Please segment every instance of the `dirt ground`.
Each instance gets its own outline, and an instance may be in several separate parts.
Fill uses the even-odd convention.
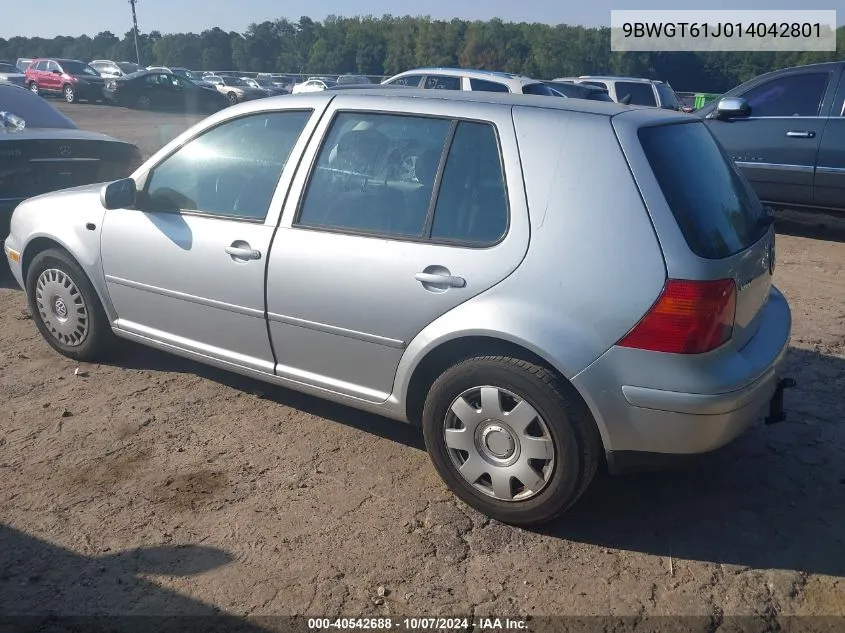
[[[87,375],[75,376],[75,364],[51,351],[26,315],[24,295],[7,281],[0,295],[0,613],[229,613],[239,615],[551,615],[697,615],[710,631],[735,615],[758,615],[770,630],[786,615],[845,615],[845,232],[835,226],[814,232],[797,224],[779,223],[777,283],[791,302],[795,323],[789,364],[799,386],[786,394],[789,420],[777,426],[754,429],[727,448],[677,472],[613,478],[601,474],[573,512],[541,530],[527,531],[491,522],[457,502],[435,474],[415,429],[134,346],[115,364],[83,367]],[[99,106],[59,104],[80,126],[136,142],[147,156],[197,119]]]

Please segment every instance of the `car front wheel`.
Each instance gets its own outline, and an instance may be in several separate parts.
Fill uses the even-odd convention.
[[[585,491],[595,474],[601,457],[602,445],[598,430],[586,406],[571,386],[549,369],[521,359],[498,356],[486,356],[465,360],[450,367],[433,384],[423,409],[423,430],[427,449],[438,473],[457,496],[470,506],[495,520],[516,525],[531,525],[551,520],[571,507]]]
[[[42,336],[55,350],[67,357],[81,361],[91,361],[99,359],[115,349],[116,340],[98,296],[83,270],[66,252],[58,249],[48,249],[36,255],[27,272],[25,285],[29,309]]]

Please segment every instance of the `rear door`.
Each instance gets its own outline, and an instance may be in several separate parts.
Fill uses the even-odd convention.
[[[760,198],[774,204],[812,205],[813,201],[814,173],[827,112],[836,86],[832,72],[802,69],[794,72],[782,74],[734,95],[746,99],[750,108],[750,116],[728,120],[707,119],[708,126],[749,180]]]
[[[845,65],[841,65],[838,82],[839,88],[832,104],[831,110],[822,135],[818,157],[814,185],[813,205],[840,210],[845,209]]]
[[[414,114],[395,114],[386,110],[384,98],[354,99],[336,96],[318,130],[323,142],[311,144],[296,178],[269,258],[267,300],[270,333],[278,360],[277,375],[370,401],[384,401],[391,392],[397,366],[406,346],[426,326],[451,309],[498,283],[518,266],[528,245],[528,217],[510,109],[480,104],[415,99]]]

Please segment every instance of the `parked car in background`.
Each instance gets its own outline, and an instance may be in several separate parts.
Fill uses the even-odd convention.
[[[291,92],[294,85],[297,83],[295,78],[279,73],[257,73],[255,78],[260,82],[268,81],[277,86],[286,89],[287,93]]]
[[[782,419],[783,371],[791,330],[790,305],[772,283],[774,227],[759,201],[700,119],[672,112],[575,99],[476,93],[385,90],[322,92],[242,104],[210,116],[165,146],[125,180],[34,198],[17,206],[5,248],[14,279],[24,288],[35,326],[55,351],[77,361],[93,361],[114,350],[116,336],[423,427],[426,448],[443,481],[467,504],[504,523],[533,524],[554,518],[578,501],[605,457],[611,473],[641,462],[710,451],[732,441],[767,412],[773,422]]]
[[[669,84],[662,81],[635,77],[597,76],[584,75],[579,77],[563,78],[555,79],[554,82],[571,82],[580,84],[593,85],[607,89],[612,99],[619,103],[662,108],[677,111],[681,110],[681,104],[676,94]]]
[[[760,198],[772,207],[816,209],[845,214],[845,62],[837,61],[782,69],[761,75],[726,92],[721,99],[707,104],[696,111],[749,180]]]
[[[548,96],[555,96],[549,87],[541,81],[527,77],[501,72],[469,69],[447,68],[420,68],[404,72],[384,80],[381,84],[397,84],[428,89],[436,89],[461,91],[508,92],[518,94],[532,94]]]
[[[125,76],[108,80],[104,92],[109,101],[118,105],[146,110],[153,109],[160,109],[208,113],[215,112],[229,105],[229,101],[214,88],[206,88],[171,72],[144,70]]]
[[[119,77],[136,72],[142,68],[136,63],[126,61],[122,62],[117,62],[109,60],[94,60],[88,64],[100,73],[104,77]]]
[[[275,96],[288,94],[288,92],[285,88],[265,79],[259,79],[248,77],[240,77],[248,86],[261,90],[263,90],[266,96]]]
[[[203,79],[214,86],[217,91],[226,96],[230,105],[251,100],[263,98],[267,96],[266,92],[260,88],[255,88],[249,85],[242,79],[238,77],[213,75],[209,76],[204,75]]]
[[[333,80],[325,78],[309,78],[309,79],[301,83],[295,85],[292,90],[292,94],[298,94],[323,91],[338,84]]]
[[[557,93],[564,97],[573,98],[578,98],[599,101],[614,102],[610,96],[607,89],[595,86],[583,84],[577,84],[569,82],[546,81],[545,84]]]
[[[61,95],[67,103],[74,103],[80,100],[100,101],[104,99],[103,90],[106,80],[93,68],[84,62],[77,60],[56,58],[56,59],[35,59],[27,69],[25,79],[26,87],[35,94],[52,94]]]
[[[23,73],[25,73],[28,67],[34,59],[28,58],[18,58],[15,64],[18,69]]]
[[[18,86],[0,83],[0,112],[9,112],[24,120],[25,129],[6,129],[0,123],[0,240],[7,235],[12,211],[23,199],[58,189],[118,179],[129,175],[141,162],[141,153],[136,146],[101,134],[80,130],[74,122],[45,100]]]
[[[336,81],[337,84],[369,84],[373,83],[368,77],[361,75],[347,74],[337,76]]]
[[[7,62],[0,62],[0,83],[4,82],[22,87],[25,87],[25,74],[18,69],[15,65]]]
[[[163,73],[175,74],[189,80],[198,85],[216,90],[216,85],[208,81],[201,75],[184,67],[167,67],[151,66],[146,69]]]

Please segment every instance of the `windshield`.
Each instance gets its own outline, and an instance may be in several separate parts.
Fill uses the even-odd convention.
[[[527,84],[523,86],[523,93],[528,94],[548,96],[560,96],[556,92],[544,83],[533,83],[531,84]]]
[[[228,86],[244,86],[248,85],[245,81],[239,78],[231,77],[222,78],[223,83]]]
[[[12,64],[0,63],[0,73],[9,73],[20,74],[19,69]]]
[[[59,63],[65,73],[71,75],[81,75],[100,76],[100,74],[92,67],[82,62],[76,61],[64,61]]]
[[[0,86],[0,111],[6,111],[16,115],[25,120],[27,129],[41,128],[77,129],[76,124],[70,119],[53,107],[48,101],[29,91],[21,89],[15,86]]]
[[[676,94],[672,88],[666,84],[656,84],[657,89],[661,102],[661,107],[668,109],[680,109],[680,103]]]
[[[129,62],[118,62],[117,65],[123,73],[128,74],[137,72],[141,69],[137,64]]]
[[[200,77],[191,71],[187,69],[181,68],[173,68],[172,71],[175,74],[186,78],[192,80],[200,80]]]
[[[715,139],[703,122],[641,128],[638,134],[640,142],[666,200],[691,250],[702,258],[721,259],[741,252],[756,242],[768,228],[763,224],[764,208],[748,183]]]

